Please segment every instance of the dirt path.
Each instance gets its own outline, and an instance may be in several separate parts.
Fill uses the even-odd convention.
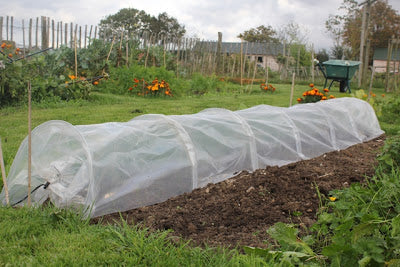
[[[376,163],[376,156],[384,142],[384,136],[371,141],[353,146],[345,150],[328,153],[314,159],[302,161],[281,167],[268,167],[251,173],[243,172],[228,180],[217,184],[211,184],[206,187],[168,200],[162,203],[125,212],[121,215],[130,223],[143,223],[152,229],[173,229],[173,236],[192,240],[195,245],[201,245],[205,243],[211,246],[229,246],[244,245],[264,247],[264,242],[267,238],[266,229],[277,222],[290,222],[310,226],[315,220],[319,202],[315,185],[317,185],[321,193],[327,196],[330,190],[346,187],[355,182],[362,182],[366,176],[373,176]],[[120,214],[112,214],[102,217],[102,223],[113,223],[120,218]]]

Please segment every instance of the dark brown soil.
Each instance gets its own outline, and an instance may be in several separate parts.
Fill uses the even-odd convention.
[[[376,163],[376,156],[384,142],[384,135],[371,141],[353,146],[345,150],[327,153],[317,158],[299,162],[280,167],[268,167],[249,173],[244,171],[232,178],[217,184],[211,184],[204,188],[194,190],[193,192],[172,198],[162,203],[121,213],[123,218],[129,223],[142,223],[151,229],[173,229],[172,236],[192,241],[194,245],[202,245],[232,247],[245,245],[263,247],[267,238],[266,230],[276,222],[294,223],[306,226],[312,225],[316,219],[316,212],[319,206],[319,199],[317,193],[316,184],[324,199],[329,196],[329,191],[346,187],[355,182],[363,182],[365,178],[373,176]],[[94,222],[113,223],[120,220],[120,214],[112,214],[94,220]]]

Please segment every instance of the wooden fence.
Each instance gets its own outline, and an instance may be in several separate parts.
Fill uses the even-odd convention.
[[[82,26],[69,22],[57,21],[44,16],[16,21],[13,16],[0,17],[0,41],[6,40],[14,42],[16,46],[25,50],[51,48],[56,49],[63,45],[73,48],[87,48],[93,40],[98,39],[115,44],[120,54],[124,56],[127,62],[132,49],[128,44],[134,42],[144,53],[144,66],[156,65],[154,66],[167,65],[166,54],[173,55],[177,75],[190,75],[196,72],[207,75],[215,73],[227,77],[240,77],[240,81],[248,79],[260,78],[260,75],[268,80],[268,69],[279,72],[281,79],[285,79],[295,72],[297,78],[310,79],[314,80],[315,70],[311,56],[311,67],[303,67],[299,65],[300,50],[294,55],[290,55],[290,47],[284,44],[280,48],[273,47],[277,44],[244,42],[236,43],[222,43],[222,33],[218,33],[218,41],[207,41],[196,38],[178,38],[167,36],[153,35],[149,33],[143,33],[139,35],[129,35],[124,32],[105,35],[100,35],[100,29],[95,25],[88,25]],[[289,60],[283,63],[278,61],[278,57],[283,55],[297,63],[291,66],[288,65]],[[153,58],[156,52],[162,53],[161,60],[159,54],[157,61]],[[263,68],[266,73],[261,73]]]
[[[22,47],[27,49],[38,48],[44,49],[49,47],[58,48],[62,45],[66,45],[72,47],[76,41],[79,48],[85,48],[90,44],[90,40],[98,38],[98,26],[89,25],[91,26],[86,25],[83,27],[73,23],[68,23],[52,19],[43,16],[32,19],[16,21],[13,16],[0,16],[0,41],[7,40],[13,42],[15,42],[18,47]]]

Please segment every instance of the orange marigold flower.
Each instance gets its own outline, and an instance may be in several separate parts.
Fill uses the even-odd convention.
[[[304,96],[308,95],[307,94],[307,92],[305,92],[301,95]]]
[[[136,78],[134,78],[134,82],[137,83],[139,83],[139,80]]]
[[[382,94],[382,97],[385,97],[385,94]]]
[[[308,85],[312,88],[315,86],[313,85],[315,84],[311,83]]]
[[[326,88],[322,91],[327,92],[329,92],[329,90],[330,89]]]
[[[321,100],[326,100],[328,98],[325,96],[323,96]]]
[[[94,85],[98,85],[99,83],[97,80],[93,82]]]
[[[132,91],[134,89],[131,87],[127,90]]]
[[[3,42],[1,46],[1,48],[2,48],[6,47],[6,43]]]
[[[16,48],[16,52],[17,50],[19,53],[20,49],[21,48]]]
[[[336,97],[332,95],[330,95],[330,96],[328,97],[332,99]]]
[[[372,94],[372,97],[376,97],[376,94]]]
[[[76,76],[74,75],[68,75],[68,77],[72,80],[76,79]]]
[[[7,48],[12,48],[12,46],[13,45],[9,44],[8,43]]]
[[[11,57],[9,58],[13,57],[13,54],[9,53],[8,56],[9,57]]]
[[[301,98],[297,98],[297,102],[300,102],[304,99]]]

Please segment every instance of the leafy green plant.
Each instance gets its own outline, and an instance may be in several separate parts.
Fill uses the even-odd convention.
[[[212,75],[208,77],[202,75],[198,73],[194,73],[191,78],[189,82],[189,87],[190,89],[186,92],[187,94],[198,95],[203,95],[207,93],[212,90],[215,90],[220,91],[224,89],[224,82],[219,79],[216,75]]]
[[[321,248],[321,253],[328,258],[333,266],[369,266],[382,265],[387,261],[400,258],[400,218],[399,211],[400,213],[399,195],[400,197],[399,169],[393,169],[388,174],[380,167],[375,175],[366,185],[354,184],[348,188],[341,190],[336,190],[331,193],[335,195],[336,201],[330,201],[327,205],[327,210],[321,212],[319,216],[318,221],[312,228],[317,240],[317,247]]]
[[[382,152],[380,154],[377,159],[380,164],[381,168],[389,172],[393,169],[400,168],[400,136],[395,136],[388,138],[385,142]]]
[[[307,236],[301,240],[298,235],[299,231],[294,226],[282,223],[277,223],[268,229],[268,234],[279,243],[279,250],[264,249],[251,247],[244,247],[244,251],[249,254],[257,255],[263,257],[267,263],[273,264],[279,262],[281,266],[294,266],[306,264],[310,266],[319,266],[321,258],[316,255],[316,254],[310,246],[313,242],[312,236]]]

